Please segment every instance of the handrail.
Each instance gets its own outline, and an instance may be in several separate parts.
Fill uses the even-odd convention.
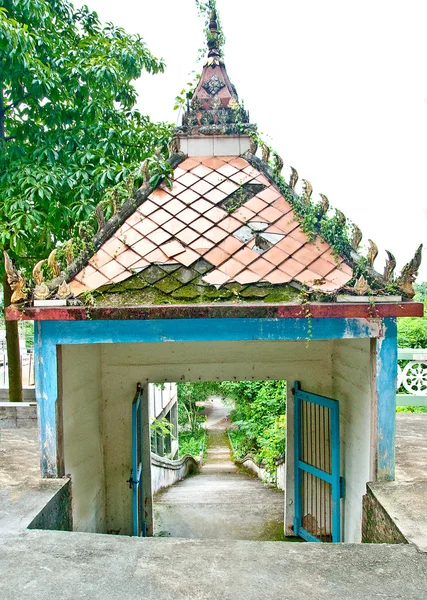
[[[396,406],[422,406],[427,407],[427,349],[398,348],[398,362],[407,361],[405,365],[398,364],[397,390],[403,387],[406,393],[396,393]]]

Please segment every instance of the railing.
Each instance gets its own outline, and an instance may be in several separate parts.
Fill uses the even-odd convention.
[[[398,375],[396,401],[396,406],[422,406],[427,407],[427,349],[408,349],[398,349]]]
[[[21,354],[20,358],[23,383],[24,387],[34,386],[34,353],[32,348],[25,350],[21,350]],[[5,348],[0,350],[0,387],[8,387],[7,353]]]

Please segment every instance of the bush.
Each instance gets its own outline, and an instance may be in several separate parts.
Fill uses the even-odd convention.
[[[204,430],[201,426],[198,431],[194,433],[190,431],[181,431],[178,436],[179,456],[180,457],[184,456],[185,454],[189,454],[197,458],[200,455],[201,449],[205,455],[207,444],[207,437]]]

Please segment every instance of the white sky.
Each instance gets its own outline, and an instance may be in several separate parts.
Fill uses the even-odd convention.
[[[340,209],[363,230],[365,243],[371,237],[381,250],[374,267],[381,272],[384,266],[384,248],[395,254],[399,269],[412,257],[419,243],[427,244],[427,70],[426,1],[420,0],[216,0],[226,37],[225,60],[229,75],[250,114],[251,119],[284,159],[286,177],[291,165],[314,186],[313,200],[318,200],[318,192],[326,193],[332,205]],[[193,69],[201,73],[202,64],[197,62],[197,51],[204,42],[194,0],[85,0],[74,0],[75,7],[85,4],[98,13],[101,19],[141,34],[152,52],[166,60],[167,67],[164,74],[143,77],[136,84],[139,95],[138,108],[153,119],[176,122],[177,113],[173,111],[174,98],[189,80],[188,75]],[[427,256],[426,252],[418,281],[427,281]]]

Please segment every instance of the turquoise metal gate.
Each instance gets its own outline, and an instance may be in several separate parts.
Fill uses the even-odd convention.
[[[146,524],[144,516],[143,501],[142,470],[143,442],[142,444],[142,408],[141,403],[142,391],[141,384],[138,382],[136,395],[132,405],[132,469],[130,479],[128,480],[129,486],[132,490],[133,535],[146,537]]]
[[[343,495],[343,481],[340,477],[340,452],[339,407],[338,401],[302,391],[299,382],[295,382],[293,391],[295,399],[294,409],[295,425],[295,518],[294,527],[295,533],[307,541],[318,542],[341,542],[341,534],[340,499]]]

